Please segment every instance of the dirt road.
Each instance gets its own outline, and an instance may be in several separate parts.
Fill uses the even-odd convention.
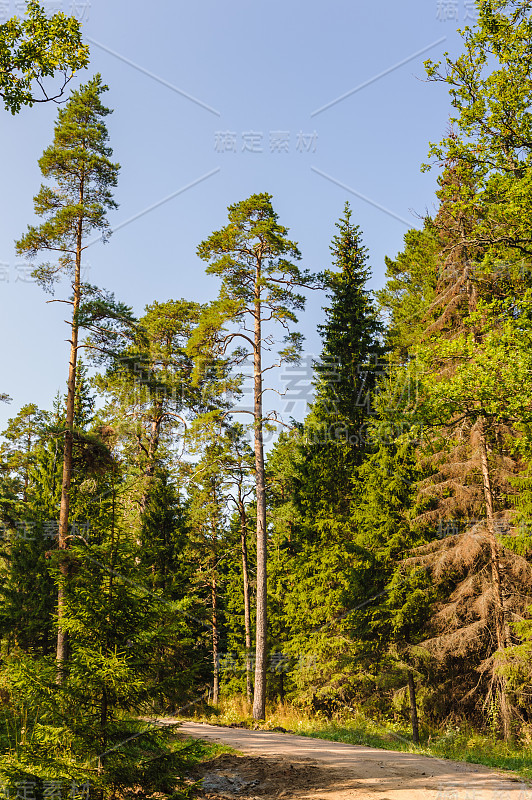
[[[205,798],[278,798],[304,800],[532,800],[532,788],[482,767],[400,752],[388,751],[268,731],[254,731],[187,722],[180,729],[186,736],[220,742],[241,752],[243,757],[225,755],[213,760],[203,770]]]

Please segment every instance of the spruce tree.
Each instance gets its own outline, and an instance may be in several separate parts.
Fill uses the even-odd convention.
[[[334,236],[331,247],[333,269],[326,272],[329,304],[325,310],[326,320],[319,328],[323,342],[322,353],[316,364],[316,397],[303,426],[301,446],[303,453],[299,461],[298,497],[297,504],[305,523],[318,537],[327,536],[327,532],[341,527],[348,517],[354,491],[355,469],[362,464],[374,446],[368,437],[368,425],[374,413],[373,396],[384,365],[384,348],[380,340],[382,329],[373,301],[366,285],[370,275],[367,250],[363,245],[361,231],[351,220],[351,210],[346,202],[343,216],[336,225],[339,232]]]
[[[303,658],[293,676],[301,694],[318,709],[331,711],[351,697],[356,682],[353,670],[359,636],[348,636],[346,632],[354,626],[345,612],[368,599],[363,582],[357,587],[356,570],[360,568],[353,515],[355,506],[364,486],[357,473],[378,444],[370,438],[368,429],[374,413],[374,393],[383,364],[384,349],[380,340],[381,326],[366,284],[370,275],[360,229],[352,223],[350,210],[347,203],[331,247],[333,269],[326,273],[329,302],[325,323],[319,327],[323,340],[322,354],[316,365],[316,398],[303,425],[280,438],[269,459],[269,478],[273,502],[274,538],[278,551],[275,566],[275,587],[271,589],[283,619],[276,622],[280,648],[292,653],[296,659]],[[385,581],[381,573],[376,580]],[[362,554],[361,563],[369,556]],[[368,584],[368,572],[363,573]]]
[[[3,431],[2,435],[6,441],[0,447],[0,456],[11,475],[16,481],[20,498],[25,503],[28,499],[28,492],[30,481],[30,471],[35,459],[35,448],[38,442],[42,439],[47,415],[31,402],[22,407],[15,417],[9,419],[7,428]]]
[[[318,326],[323,342],[322,353],[315,366],[317,378],[315,410],[316,416],[330,423],[329,432],[334,431],[333,425],[342,426],[342,437],[347,442],[355,445],[352,450],[357,450],[356,443],[361,441],[361,432],[371,410],[372,395],[384,350],[380,341],[382,326],[379,320],[367,286],[370,275],[368,264],[368,252],[362,242],[361,229],[351,221],[352,212],[346,201],[343,216],[336,225],[338,232],[333,238],[331,246],[332,269],[327,272],[326,286],[330,303],[325,309],[326,323]]]

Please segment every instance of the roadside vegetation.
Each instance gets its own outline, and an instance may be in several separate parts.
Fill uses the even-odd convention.
[[[527,781],[532,781],[532,729],[522,730],[520,739],[511,743],[502,742],[496,729],[490,735],[481,733],[462,724],[450,724],[443,729],[420,727],[420,745],[414,745],[409,720],[393,714],[389,719],[373,719],[359,711],[351,709],[328,718],[321,714],[310,714],[288,703],[269,703],[266,709],[266,721],[258,723],[253,719],[251,706],[243,696],[223,699],[218,707],[206,707],[189,719],[216,725],[241,727],[247,729],[278,730],[294,734],[332,741],[396,751],[414,753],[451,760],[483,765],[493,769],[503,770]]]

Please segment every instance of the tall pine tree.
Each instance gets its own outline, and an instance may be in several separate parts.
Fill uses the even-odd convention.
[[[72,308],[67,400],[64,445],[62,491],[59,521],[59,547],[65,551],[68,547],[70,487],[72,477],[76,380],[76,368],[79,345],[80,311],[85,288],[81,276],[83,254],[88,245],[87,235],[97,229],[105,238],[110,232],[106,211],[116,207],[110,190],[117,184],[118,165],[110,161],[112,152],[108,144],[108,133],[103,119],[111,112],[101,103],[101,95],[107,88],[102,82],[100,75],[96,76],[73,94],[67,105],[60,110],[54,133],[54,142],[45,151],[39,162],[43,176],[50,181],[51,185],[42,185],[34,200],[35,212],[45,220],[40,226],[28,226],[28,231],[17,243],[17,252],[34,258],[41,253],[60,253],[58,263],[43,263],[33,272],[44,288],[50,288],[64,273],[71,281],[73,295],[69,302]],[[62,577],[58,593],[58,612],[59,622],[57,648],[58,667],[60,672],[67,657],[67,636],[61,623],[65,598],[65,583],[68,579],[68,563],[66,558],[61,569]]]

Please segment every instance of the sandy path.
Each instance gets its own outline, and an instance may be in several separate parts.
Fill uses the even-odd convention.
[[[330,770],[330,781],[316,783],[314,787],[308,785],[285,793],[280,789],[270,796],[320,800],[532,800],[532,788],[482,767],[411,754],[332,742],[276,732],[235,729],[189,722],[184,722],[179,730],[187,736],[220,742],[256,759],[264,759],[270,770],[293,765],[301,772],[301,767],[308,765],[310,775],[313,765],[322,776],[324,770]]]

